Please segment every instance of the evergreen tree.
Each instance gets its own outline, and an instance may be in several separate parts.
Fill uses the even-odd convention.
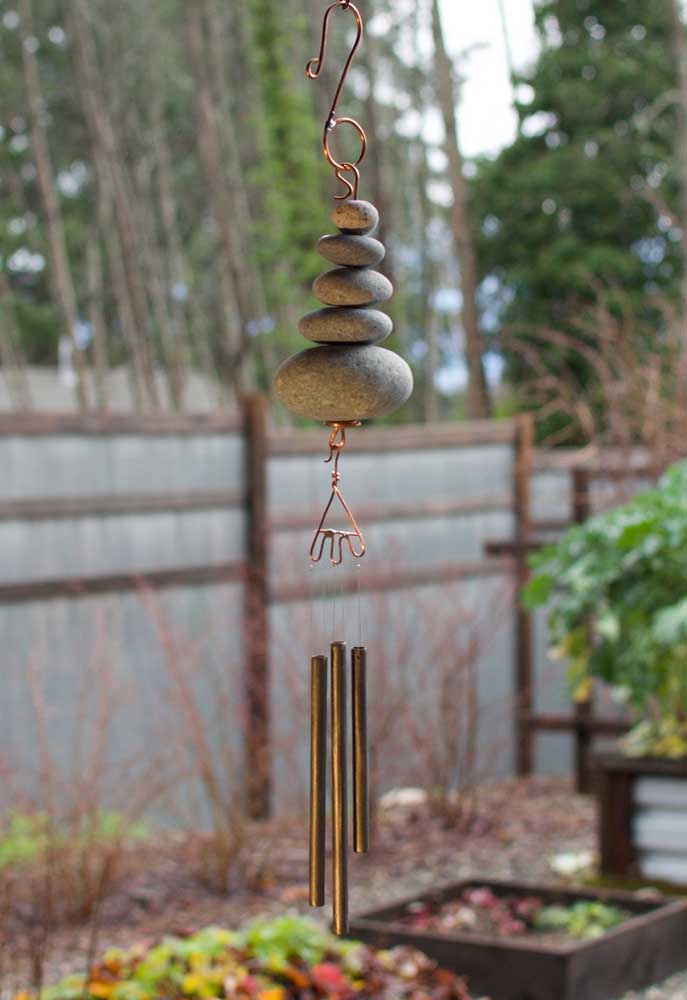
[[[479,226],[479,256],[483,278],[493,277],[485,287],[498,290],[490,304],[504,333],[516,326],[565,329],[603,289],[621,295],[645,315],[653,293],[673,293],[679,286],[681,266],[680,233],[659,206],[677,204],[677,173],[673,162],[675,78],[670,55],[670,30],[664,0],[543,0],[536,7],[536,24],[542,51],[532,71],[516,79],[520,125],[517,139],[494,160],[481,162],[474,184],[474,200]],[[523,373],[517,358],[510,365],[515,379]]]

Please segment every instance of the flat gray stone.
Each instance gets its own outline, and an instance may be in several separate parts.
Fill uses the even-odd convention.
[[[318,242],[317,248],[320,255],[325,259],[336,265],[352,267],[373,267],[379,264],[385,257],[385,249],[382,243],[370,236],[343,233],[323,236]]]
[[[293,356],[283,363],[277,372],[274,381],[275,393],[282,404],[292,412],[300,416],[323,422],[365,420],[391,413],[405,403],[412,393],[413,377],[410,368],[402,358],[389,350],[372,345],[358,346],[354,345],[342,346],[327,345],[312,348]]]
[[[393,293],[393,286],[385,276],[374,270],[366,268],[349,268],[341,267],[321,274],[313,283],[313,293],[323,304],[331,306],[363,306],[390,299]]]
[[[299,323],[299,331],[307,339],[317,343],[377,343],[383,341],[394,330],[391,318],[379,310],[360,308],[331,307],[312,312],[302,318]]]
[[[379,221],[379,213],[373,204],[363,200],[349,200],[338,203],[333,212],[332,218],[337,228],[343,232],[363,234],[370,232],[375,229]]]

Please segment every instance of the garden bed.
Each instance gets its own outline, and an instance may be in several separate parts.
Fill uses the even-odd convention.
[[[667,760],[629,757],[616,753],[596,754],[595,761],[599,801],[599,850],[602,874],[656,879],[687,886],[687,760]]]
[[[446,968],[459,970],[466,976],[473,992],[486,994],[494,1000],[608,1000],[632,989],[640,989],[657,982],[684,968],[687,957],[687,901],[647,900],[628,893],[554,889],[519,881],[479,881],[454,884],[437,893],[430,893],[357,915],[351,922],[351,935],[378,947],[405,944],[418,948]],[[451,903],[466,901],[466,891],[489,890],[518,921],[515,900],[531,906],[533,899],[546,906],[567,907],[587,901],[599,901],[625,912],[622,922],[594,938],[574,941],[569,935],[533,930],[507,934],[506,920],[488,936],[480,928],[457,931],[441,929],[441,922],[451,911]],[[423,912],[428,925],[422,930],[415,918]],[[475,914],[475,925],[479,925],[479,914]]]

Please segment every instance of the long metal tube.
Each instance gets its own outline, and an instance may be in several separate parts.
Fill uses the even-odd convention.
[[[351,657],[353,757],[353,845],[355,853],[366,853],[369,848],[368,764],[367,743],[366,654],[366,647],[353,647]]]
[[[332,761],[332,825],[333,847],[333,927],[336,935],[345,935],[348,931],[347,810],[347,739],[346,694],[346,643],[336,642],[331,645]]]
[[[321,907],[325,901],[325,856],[326,814],[327,698],[327,670],[328,662],[326,656],[313,656],[311,662],[310,801],[309,897],[310,906]]]

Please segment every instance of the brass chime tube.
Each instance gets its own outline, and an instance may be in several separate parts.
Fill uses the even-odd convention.
[[[325,903],[325,852],[326,818],[327,696],[327,656],[312,656],[311,665],[311,724],[310,759],[311,763],[310,780],[310,839],[309,862],[309,902],[312,907],[321,907]]]
[[[352,649],[351,663],[352,693],[353,770],[353,845],[355,853],[366,853],[369,848],[368,766],[367,743],[366,666],[366,647],[358,646]]]
[[[333,924],[336,935],[345,935],[348,931],[347,812],[347,728],[346,705],[346,643],[336,642],[331,645],[332,767],[332,826],[333,848]]]

